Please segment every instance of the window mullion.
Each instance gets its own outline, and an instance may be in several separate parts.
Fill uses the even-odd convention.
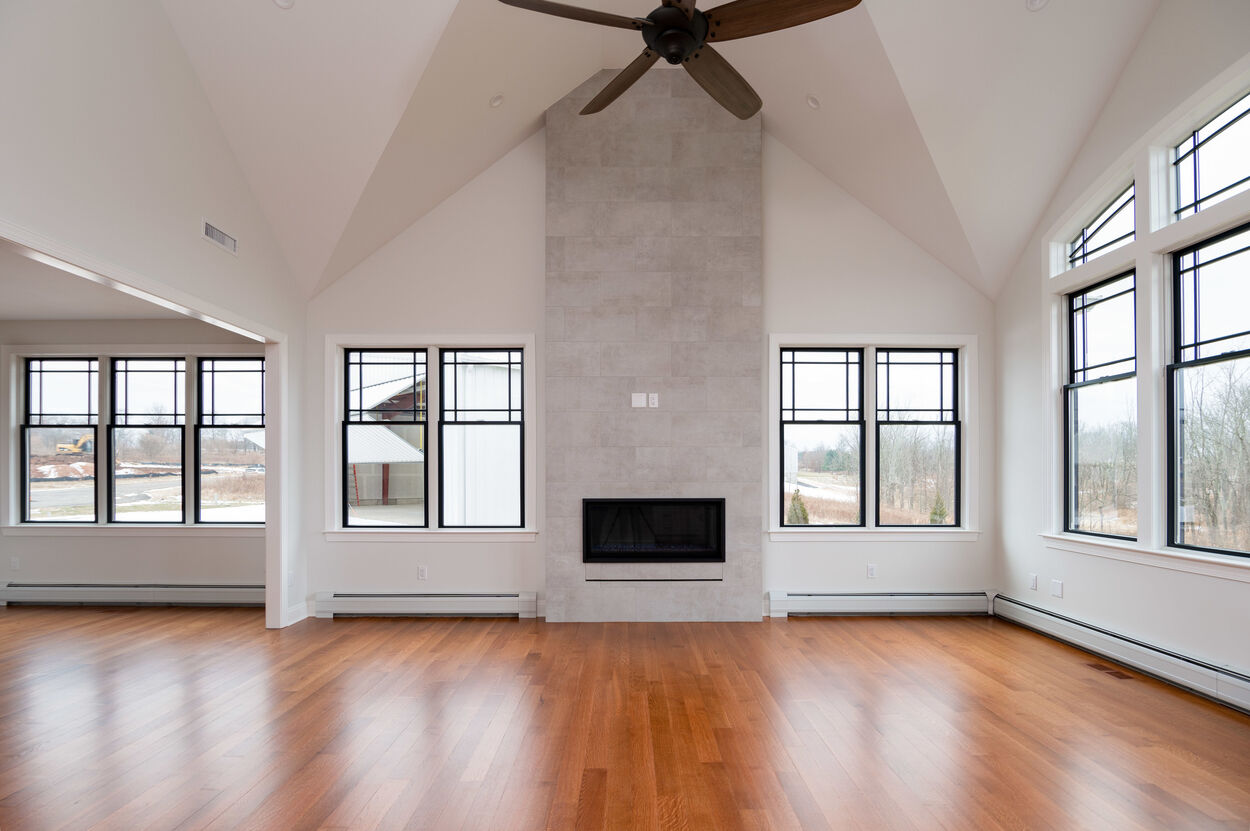
[[[442,489],[441,485],[442,455],[442,431],[443,413],[442,406],[443,386],[442,349],[429,347],[426,356],[425,450],[426,456],[426,528],[437,529],[442,528]]]
[[[1166,460],[1166,375],[1169,315],[1169,286],[1167,258],[1142,251],[1137,258],[1136,341],[1138,444],[1137,506],[1138,518],[1137,541],[1148,548],[1162,548],[1166,540],[1167,465]],[[1141,292],[1141,275],[1147,275],[1147,289]]]
[[[104,355],[97,355],[97,391],[96,442],[96,471],[95,482],[97,510],[96,517],[97,523],[102,525],[110,523],[110,485],[112,470],[112,450],[109,432],[113,422],[112,379],[112,370],[111,359]]]
[[[197,522],[198,488],[200,476],[196,429],[199,424],[199,404],[197,392],[197,381],[200,371],[198,358],[185,356],[183,383],[184,396],[183,441],[183,524],[191,525]]]
[[[879,488],[877,454],[878,441],[877,424],[877,348],[870,346],[864,349],[863,390],[863,409],[861,413],[864,424],[863,446],[864,470],[863,480],[861,487],[865,528],[875,528],[878,523]],[[871,482],[872,494],[868,493]]]

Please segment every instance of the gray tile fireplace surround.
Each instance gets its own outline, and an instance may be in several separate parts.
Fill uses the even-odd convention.
[[[740,121],[720,108],[683,71],[656,68],[601,114],[580,117],[577,113],[615,72],[602,71],[547,111],[546,438],[546,616],[550,621],[741,620],[761,617],[763,500],[762,399],[764,360],[761,301],[761,117]],[[726,499],[726,563],[582,563],[581,499],[613,497],[722,497]],[[630,393],[659,393],[659,407],[633,408]]]

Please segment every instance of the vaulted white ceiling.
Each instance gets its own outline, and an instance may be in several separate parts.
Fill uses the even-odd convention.
[[[292,269],[311,293],[328,285],[409,226],[540,127],[545,109],[600,69],[627,64],[643,47],[639,34],[525,12],[490,0],[375,0],[365,4],[323,0],[296,0],[288,11],[262,0],[161,0]],[[764,128],[938,259],[990,296],[994,296],[1095,120],[1160,0],[1052,0],[1039,12],[1028,11],[1023,0],[865,0],[857,9],[801,27],[719,46],[763,97]],[[650,11],[648,0],[575,0],[590,7],[638,17]],[[808,94],[820,100],[819,110],[807,105]],[[487,103],[502,94],[502,106]]]

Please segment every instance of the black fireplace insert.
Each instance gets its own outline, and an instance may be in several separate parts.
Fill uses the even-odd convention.
[[[589,563],[622,563],[725,562],[725,500],[721,498],[667,499],[583,499],[583,561]]]

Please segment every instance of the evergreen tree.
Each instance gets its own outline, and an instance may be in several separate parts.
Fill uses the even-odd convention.
[[[940,492],[938,492],[929,516],[929,523],[935,525],[945,524],[948,517],[948,512]]]

